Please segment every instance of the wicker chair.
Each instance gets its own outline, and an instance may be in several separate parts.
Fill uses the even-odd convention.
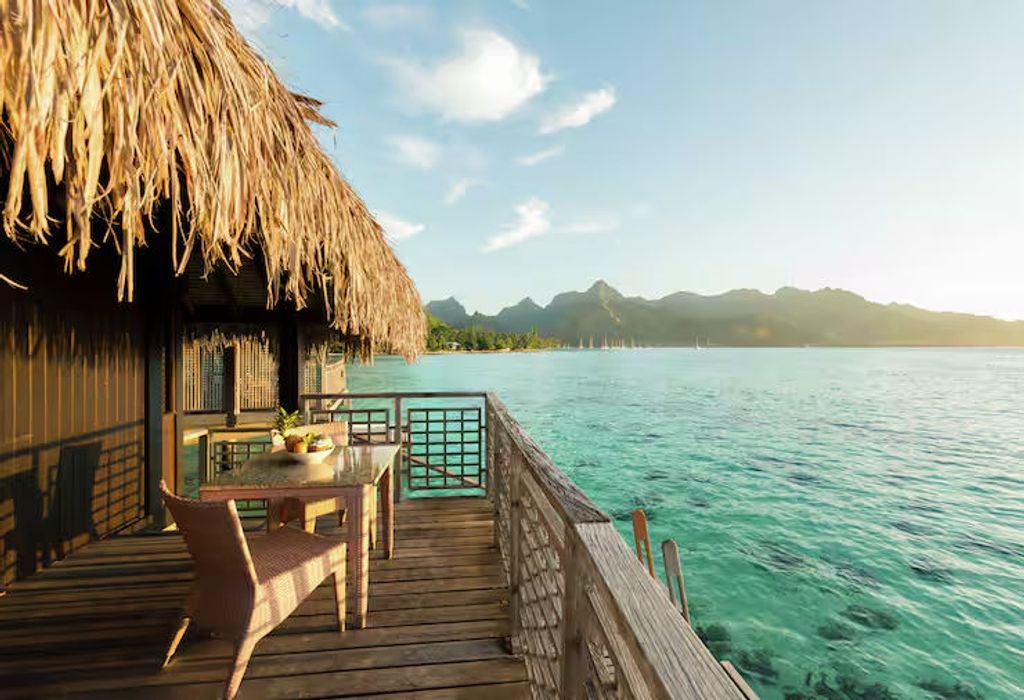
[[[345,629],[345,543],[289,528],[247,538],[243,531],[234,501],[204,503],[172,495],[161,482],[163,498],[184,538],[196,569],[195,581],[186,602],[179,627],[173,636],[164,661],[166,668],[190,623],[235,641],[235,654],[224,692],[224,698],[232,698],[236,694],[256,643],[292,613],[328,576],[332,576],[339,631]]]

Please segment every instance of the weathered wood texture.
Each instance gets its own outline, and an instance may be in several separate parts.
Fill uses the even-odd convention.
[[[493,422],[500,423],[502,436],[521,457],[524,466],[568,524],[591,522],[610,522],[609,517],[598,508],[555,464],[511,414],[495,394],[487,394],[488,427]]]
[[[510,653],[507,591],[493,542],[490,504],[480,497],[405,501],[397,510],[395,559],[371,558],[369,628],[338,633],[330,581],[321,586],[282,625],[258,644],[240,690],[239,698],[345,697],[460,698],[528,698],[525,664]],[[0,697],[46,697],[67,695],[109,698],[214,698],[220,691],[232,651],[229,642],[188,633],[168,669],[158,670],[193,573],[180,536],[168,535],[120,536],[90,546],[33,578],[16,583],[0,603]],[[321,532],[329,532],[331,517],[320,520]]]
[[[105,536],[141,518],[146,503],[144,454],[145,378],[146,337],[141,308],[118,304],[108,279],[100,286],[86,273],[73,278],[56,270],[52,259],[46,261],[50,275],[33,268],[40,254],[18,257],[33,285],[26,291],[15,290],[0,282],[0,527],[0,586],[31,573],[95,538]]]
[[[489,496],[495,511],[494,537],[502,559],[502,571],[509,583],[513,645],[525,659],[534,698],[618,698],[743,699],[740,690],[677,611],[663,590],[634,556],[606,516],[549,459],[494,395],[487,395],[487,450],[490,481]]]

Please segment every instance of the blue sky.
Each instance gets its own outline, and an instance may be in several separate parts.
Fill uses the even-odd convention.
[[[351,0],[226,0],[237,23],[292,89],[320,98],[339,128],[320,132],[325,147],[388,230],[426,301],[455,295],[469,308],[491,313],[528,295],[543,305],[557,292],[585,288],[601,277],[625,293],[654,297],[683,289],[709,294],[746,286],[771,292],[781,286],[848,288],[874,300],[1024,318],[1024,2],[923,0],[627,2],[513,0],[367,3]]]

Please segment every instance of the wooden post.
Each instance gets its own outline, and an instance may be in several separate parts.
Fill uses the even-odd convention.
[[[146,514],[151,518],[154,525],[162,528],[166,523],[166,513],[162,504],[159,485],[164,471],[163,423],[164,403],[164,367],[165,329],[162,315],[154,314],[147,325],[147,337],[145,361],[145,454],[146,476]]]
[[[395,501],[401,501],[403,497],[403,479],[402,468],[407,446],[406,446],[403,434],[403,415],[402,417],[403,403],[400,397],[395,399],[395,422],[396,440],[400,445],[396,458],[394,477]]]
[[[211,481],[213,476],[211,469],[212,463],[210,457],[210,449],[209,434],[207,430],[197,437],[197,444],[199,456],[199,473],[203,484]]]
[[[486,395],[484,399],[483,418],[483,422],[480,427],[484,445],[481,454],[482,461],[481,476],[484,480],[485,492],[485,497],[493,501],[491,484],[492,480],[492,462],[491,457],[493,453],[491,439],[489,403],[489,399]]]
[[[520,469],[518,464],[519,459],[510,454],[507,471],[510,505],[510,528],[511,550],[509,558],[509,577],[511,632],[513,652],[519,653],[517,641],[519,637],[521,626],[519,610],[520,604],[520,589],[519,578],[521,526],[520,483]]]
[[[644,564],[644,557],[641,551],[641,544],[646,552],[646,565],[649,573],[652,578],[656,577],[655,573],[647,521],[645,511],[641,508],[636,508],[632,514],[632,519],[636,552],[638,559]]]
[[[224,348],[223,359],[224,382],[223,387],[223,404],[226,414],[226,426],[231,427],[237,426],[240,414],[240,404],[241,380],[240,376],[241,350],[239,342],[235,340],[228,346]]]
[[[488,455],[487,460],[490,477],[500,469],[504,470],[506,466],[497,464],[497,451],[495,447],[495,433],[500,427],[497,422],[490,420],[491,416],[488,416],[486,428],[486,448]],[[495,493],[489,492],[491,507],[494,519],[494,526],[492,529],[493,543],[496,549],[500,549],[499,521],[501,514],[499,511],[499,496]],[[507,479],[504,483],[508,484]]]
[[[565,551],[562,566],[565,592],[562,613],[563,651],[561,661],[561,692],[560,697],[566,700],[582,700],[585,696],[585,668],[583,624],[586,600],[582,578],[583,573],[580,558],[583,553],[575,528],[567,527]]]
[[[182,357],[184,337],[184,330],[179,310],[176,308],[171,312],[167,346],[167,357],[168,385],[166,390],[168,405],[165,409],[164,420],[164,440],[173,433],[173,447],[170,451],[165,444],[165,454],[173,454],[173,463],[164,465],[165,480],[169,473],[174,477],[166,482],[176,493],[181,494],[185,491],[184,469],[182,469],[184,448],[183,441],[184,422],[182,418],[184,414],[184,374]]]
[[[669,539],[662,542],[662,550],[666,575],[666,581],[670,598],[679,610],[686,622],[690,622],[687,597],[681,566],[681,562],[676,541]]]
[[[278,403],[289,412],[299,410],[300,404],[302,361],[301,345],[298,326],[293,312],[283,312],[279,326],[278,349]]]

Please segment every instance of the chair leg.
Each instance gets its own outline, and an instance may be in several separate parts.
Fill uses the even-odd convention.
[[[257,640],[255,636],[247,636],[236,642],[235,653],[230,674],[227,681],[224,692],[224,696],[225,700],[231,700],[236,695],[246,670]]]
[[[347,517],[347,510],[343,508],[338,511],[338,527],[344,527],[346,523]]]
[[[344,632],[346,627],[346,592],[345,571],[343,567],[335,571],[333,575],[333,585],[337,619],[340,632]]]
[[[191,622],[191,618],[187,616],[182,616],[179,626],[173,635],[163,663],[161,668],[166,668],[174,654]]]

